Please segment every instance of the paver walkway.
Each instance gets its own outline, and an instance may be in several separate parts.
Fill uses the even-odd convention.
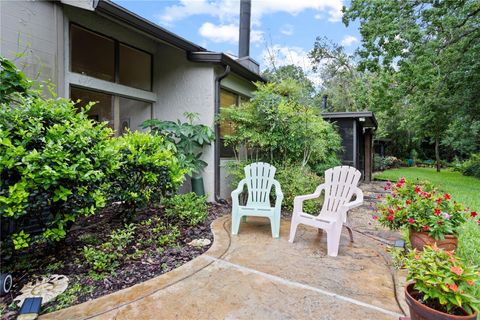
[[[45,315],[41,319],[335,319],[398,319],[402,312],[396,301],[394,283],[389,269],[382,254],[384,249],[378,241],[356,232],[353,245],[348,239],[348,233],[344,231],[338,258],[326,257],[326,235],[307,227],[299,227],[295,244],[288,244],[289,220],[282,220],[280,239],[272,239],[268,221],[261,218],[248,218],[247,224],[242,222],[238,236],[230,237],[230,216],[217,219],[212,225],[215,238],[213,246],[204,254],[179,268],[158,277],[124,290],[69,308]]]

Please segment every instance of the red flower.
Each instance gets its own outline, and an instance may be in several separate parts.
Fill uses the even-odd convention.
[[[444,223],[440,220],[438,220],[437,223],[438,225],[442,225]]]
[[[392,185],[390,181],[387,181],[386,185],[387,187],[391,187],[391,185]]]
[[[425,225],[421,227],[423,228],[422,229],[425,231],[429,231],[430,227],[429,229],[429,226]]]
[[[405,178],[403,176],[401,179],[400,178],[398,182],[402,184],[406,183],[405,182]]]
[[[387,220],[390,221],[394,220],[394,215],[393,214],[389,214],[387,217]]]
[[[406,203],[408,205],[412,204],[411,203],[411,200],[407,200]]]
[[[451,195],[447,193],[444,194],[444,199],[446,200],[450,200],[451,199]]]
[[[473,218],[477,216],[478,215],[477,212],[474,211],[470,213],[471,217],[473,217]]]
[[[452,291],[457,292],[458,290],[458,286],[455,284],[447,284],[447,285]]]
[[[474,282],[472,280],[468,280],[466,281],[469,286],[473,286]]]
[[[480,218],[477,222],[480,226]]]
[[[435,200],[436,203],[440,205],[441,204],[443,199],[441,198],[439,198]]]
[[[451,267],[450,270],[451,271],[459,276],[462,275],[464,270],[460,267]]]
[[[421,190],[420,186],[416,186],[414,192],[419,193],[421,192]]]
[[[415,221],[413,218],[409,218],[408,223],[413,224]]]
[[[441,212],[441,210],[439,209],[434,209],[435,213],[435,215],[439,216]]]

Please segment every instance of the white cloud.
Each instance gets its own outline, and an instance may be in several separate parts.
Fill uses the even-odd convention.
[[[307,52],[302,48],[298,47],[294,47],[282,46],[277,44],[267,49],[263,50],[262,55],[263,63],[261,64],[267,68],[278,67],[292,64],[301,67],[309,79],[313,82],[315,86],[319,87],[323,82],[319,74],[312,71],[313,66],[311,61],[308,56],[308,52]]]
[[[180,0],[180,4],[167,7],[162,13],[157,16],[161,23],[168,25],[191,16],[198,15],[208,15],[219,19],[221,23],[226,24],[237,22],[239,17],[239,1],[223,0]],[[317,11],[317,13],[327,13],[329,21],[336,22],[341,20],[342,14],[341,10],[343,5],[343,0],[263,0],[259,1],[252,1],[252,25],[261,25],[261,18],[265,15],[281,12],[288,13],[292,15],[296,15],[305,10],[311,9]]]
[[[282,29],[279,31],[283,34],[288,36],[293,35],[294,31],[294,29],[293,25],[289,24],[285,24],[287,25],[284,25]]]
[[[344,37],[341,42],[341,45],[345,47],[351,46],[353,44],[358,42],[358,39],[355,37],[351,35],[348,35]]]
[[[205,22],[199,29],[199,34],[203,37],[209,40],[217,43],[222,42],[234,43],[238,43],[239,31],[238,25],[234,24],[224,24],[216,25],[210,22]],[[263,38],[263,32],[258,30],[252,30],[250,34],[250,43],[256,43],[261,42]]]

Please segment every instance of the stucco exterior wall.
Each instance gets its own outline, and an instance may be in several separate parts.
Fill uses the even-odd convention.
[[[157,93],[158,97],[153,109],[153,117],[159,119],[187,121],[183,115],[184,112],[195,112],[199,113],[199,118],[198,122],[213,127],[214,125],[214,71],[212,66],[207,64],[202,64],[189,62],[186,57],[186,53],[181,50],[162,44],[158,44],[156,55],[156,63],[154,69],[154,74],[155,82],[154,89]],[[214,149],[213,144],[204,149],[202,159],[208,163],[203,173],[205,191],[208,196],[208,201],[214,201]],[[189,185],[188,181],[183,191],[189,191]]]
[[[63,81],[63,64],[58,62],[63,62],[63,20],[62,7],[51,2],[43,1],[0,1],[0,55],[12,60],[28,77],[40,81],[50,81],[57,85]],[[60,85],[58,93],[63,94],[63,89]],[[16,56],[21,53],[23,56]]]

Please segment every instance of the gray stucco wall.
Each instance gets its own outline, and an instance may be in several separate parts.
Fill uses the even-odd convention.
[[[62,7],[46,1],[31,2],[23,1],[0,1],[0,55],[6,57],[11,60],[31,78],[40,81],[50,81],[57,85],[63,81],[63,21]],[[62,88],[59,88],[59,93],[62,94]],[[23,54],[20,57],[16,54]]]

